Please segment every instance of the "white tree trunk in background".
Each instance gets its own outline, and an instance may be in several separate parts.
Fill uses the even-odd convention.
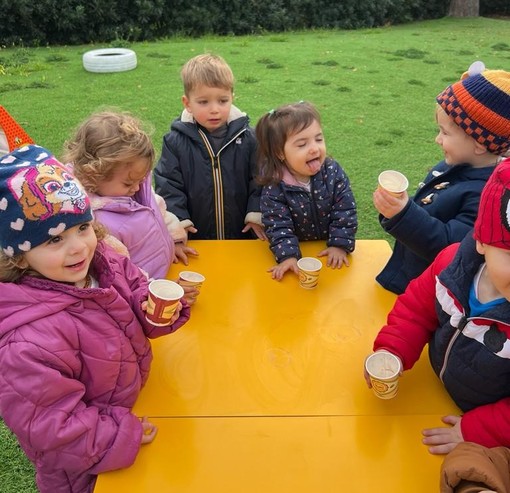
[[[479,0],[451,0],[450,5],[449,11],[448,15],[454,17],[475,17],[479,16]]]

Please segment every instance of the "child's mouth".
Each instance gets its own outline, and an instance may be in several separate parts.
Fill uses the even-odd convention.
[[[321,162],[319,158],[316,158],[306,162],[307,165],[310,169],[312,171],[315,173],[319,170],[321,166]]]
[[[85,260],[83,260],[77,263],[65,266],[69,269],[74,270],[80,270],[84,267],[85,263]]]

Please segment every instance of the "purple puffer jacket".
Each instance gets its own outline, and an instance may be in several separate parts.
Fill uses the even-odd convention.
[[[106,227],[110,233],[122,242],[128,250],[132,261],[147,273],[152,278],[165,278],[174,257],[174,242],[170,236],[152,190],[152,175],[149,173],[133,197],[108,197],[89,194],[96,219]]]
[[[167,327],[154,327],[146,321],[140,304],[147,299],[147,282],[145,277],[131,261],[99,242],[93,262],[92,271],[99,283],[99,288],[81,289],[67,284],[26,276],[17,283],[0,283],[0,414],[9,428],[15,433],[21,446],[36,468],[38,489],[43,493],[90,493],[93,489],[96,474],[130,466],[138,453],[142,432],[140,420],[129,411],[147,379],[152,357],[149,339],[173,332],[189,319],[189,307],[184,306],[176,323]]]

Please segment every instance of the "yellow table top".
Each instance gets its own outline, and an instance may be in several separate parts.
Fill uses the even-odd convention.
[[[383,289],[374,280],[392,252],[384,240],[359,240],[348,269],[334,270],[323,266],[317,288],[308,291],[300,287],[296,275],[288,272],[281,282],[273,281],[266,270],[275,263],[266,243],[259,241],[225,241],[194,241],[193,246],[200,252],[200,257],[191,259],[188,269],[202,273],[206,278],[189,322],[174,334],[153,341],[154,359],[149,380],[134,408],[135,414],[152,416],[364,415],[381,414],[436,414],[452,408],[449,398],[430,368],[426,354],[413,370],[403,376],[397,398],[383,403],[366,388],[362,375],[364,359],[371,351],[373,341],[395,299],[395,295]],[[303,255],[315,256],[323,246],[322,242],[302,243]],[[173,264],[169,278],[177,278],[183,264]]]
[[[401,378],[398,395],[390,401],[380,400],[367,388],[363,376],[363,362],[396,297],[376,284],[375,277],[392,253],[388,243],[382,240],[359,240],[349,268],[333,270],[323,266],[317,288],[308,291],[298,286],[297,276],[288,273],[281,282],[273,281],[266,270],[275,263],[266,242],[232,241],[196,241],[191,244],[201,253],[187,268],[179,264],[172,266],[168,277],[176,278],[180,270],[196,270],[207,277],[197,303],[193,306],[191,320],[176,333],[153,341],[154,360],[148,382],[133,410],[138,416],[147,415],[160,428],[154,443],[143,446],[133,467],[99,476],[95,493],[128,492],[225,493],[337,493],[399,492],[428,493],[437,490],[441,457],[431,456],[421,441],[421,429],[440,425],[440,417],[458,411],[431,370],[426,353],[412,370]],[[323,248],[322,242],[302,243],[303,255],[314,256]]]
[[[297,417],[161,418],[152,421],[160,428],[154,442],[142,447],[134,465],[130,468],[100,475],[94,493],[340,493],[432,493],[438,491],[441,457],[429,455],[420,441],[420,430],[431,425],[431,416],[415,415],[411,416],[385,416]]]

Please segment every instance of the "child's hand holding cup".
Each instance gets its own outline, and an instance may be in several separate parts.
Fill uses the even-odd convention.
[[[385,170],[379,174],[378,178],[378,182],[379,186],[393,195],[397,197],[401,196],[407,189],[409,185],[408,178],[407,180],[406,176],[399,172],[394,170]]]
[[[152,280],[149,286],[149,294],[146,311],[146,318],[152,325],[159,326],[171,325],[173,317],[177,309],[181,299],[184,295],[184,289],[178,284],[172,281],[164,279]]]
[[[391,399],[397,394],[398,388],[398,383],[402,370],[402,364],[400,358],[389,352],[384,350],[379,350],[367,357],[365,361],[365,377],[376,396],[382,399]]]

